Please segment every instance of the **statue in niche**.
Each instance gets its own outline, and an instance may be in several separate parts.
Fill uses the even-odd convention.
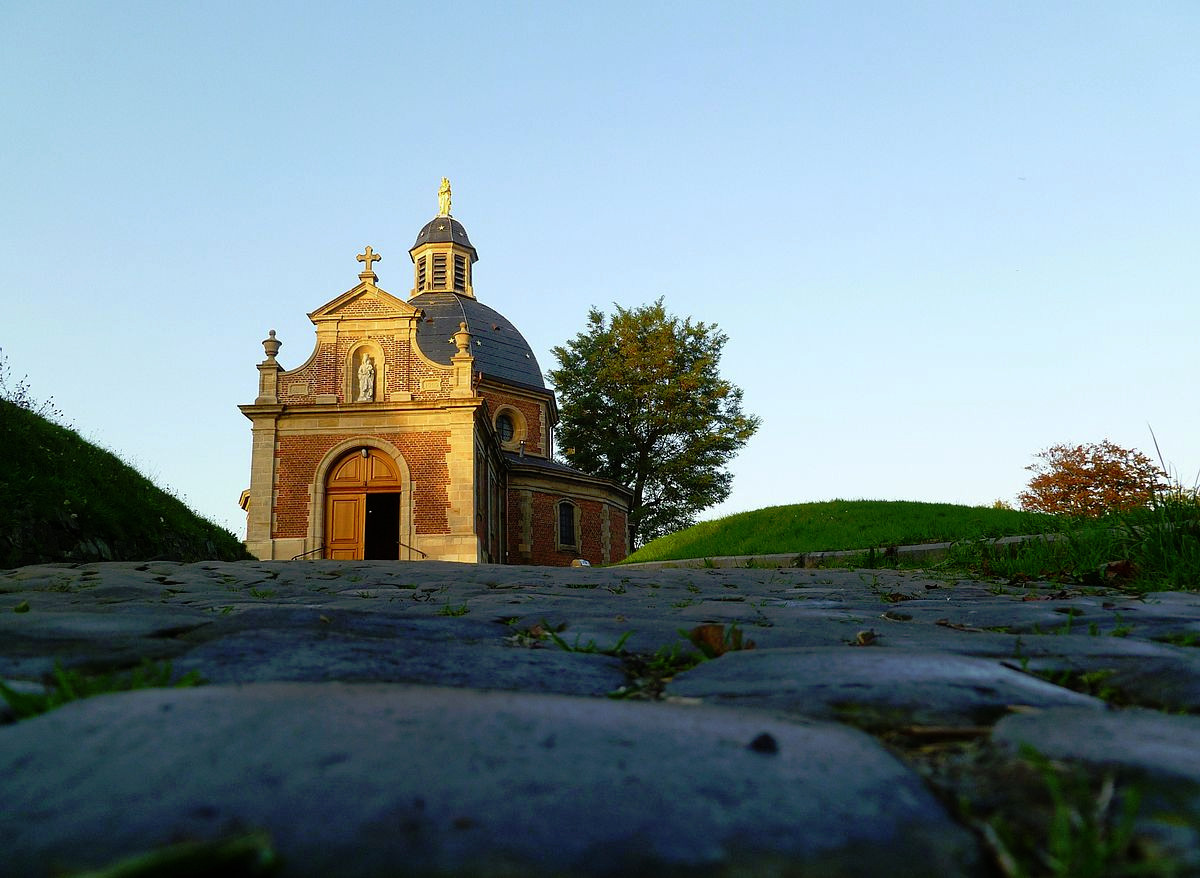
[[[358,370],[358,380],[359,390],[357,402],[370,402],[374,400],[375,380],[375,368],[371,358],[368,353],[363,358]]]

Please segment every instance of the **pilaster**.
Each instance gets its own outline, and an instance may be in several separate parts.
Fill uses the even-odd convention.
[[[601,537],[602,559],[605,564],[611,563],[611,529],[610,508],[607,503],[601,506]]]
[[[272,531],[276,469],[275,451],[277,431],[277,421],[274,415],[254,419],[252,425],[252,451],[250,495],[247,519],[247,549],[261,560],[271,560],[274,556],[272,545]]]

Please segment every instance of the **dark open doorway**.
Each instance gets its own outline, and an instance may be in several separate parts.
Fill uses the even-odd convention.
[[[400,501],[401,493],[368,493],[366,497],[364,539],[364,560],[397,560],[399,556]]]

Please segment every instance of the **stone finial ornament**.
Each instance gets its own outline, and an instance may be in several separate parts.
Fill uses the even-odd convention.
[[[449,217],[451,214],[451,187],[449,179],[443,176],[438,193],[439,211],[438,215],[444,217]]]
[[[459,330],[454,336],[454,342],[457,347],[459,355],[468,355],[470,343],[470,334],[466,322],[460,322]]]
[[[269,330],[269,337],[261,342],[268,360],[274,360],[283,342],[276,339],[276,330]]]
[[[373,252],[372,247],[368,245],[363,253],[356,255],[357,261],[365,263],[365,270],[359,274],[360,280],[374,282],[378,280],[377,274],[372,269],[372,263],[383,260],[381,256]]]

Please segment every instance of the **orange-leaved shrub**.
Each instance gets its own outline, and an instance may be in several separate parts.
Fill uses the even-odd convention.
[[[1166,473],[1148,457],[1139,451],[1123,448],[1106,439],[1100,443],[1077,445],[1059,444],[1036,454],[1039,461],[1025,468],[1034,473],[1026,489],[1017,496],[1023,509],[1038,512],[1093,517],[1150,506],[1156,497],[1170,488]]]

